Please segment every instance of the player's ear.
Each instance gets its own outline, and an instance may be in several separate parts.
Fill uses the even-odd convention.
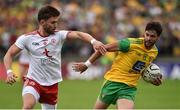
[[[45,20],[43,19],[39,21],[40,26],[41,25],[44,25],[45,24]]]

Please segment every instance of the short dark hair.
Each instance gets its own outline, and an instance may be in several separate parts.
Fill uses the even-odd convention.
[[[159,37],[162,32],[162,27],[160,23],[161,22],[150,21],[152,22],[149,22],[146,26],[145,31],[149,30],[153,30],[156,31],[156,32]]]
[[[46,20],[52,17],[56,17],[60,15],[60,12],[55,8],[49,5],[46,5],[40,9],[38,13],[38,21],[41,22],[39,21],[43,19],[44,20]]]

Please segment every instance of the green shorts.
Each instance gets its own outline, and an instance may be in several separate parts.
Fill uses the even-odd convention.
[[[116,104],[117,99],[128,99],[134,101],[135,96],[137,89],[136,87],[131,87],[126,84],[117,82],[109,81],[107,80],[104,84],[101,90],[101,92],[99,96],[99,99],[103,102],[107,104]]]

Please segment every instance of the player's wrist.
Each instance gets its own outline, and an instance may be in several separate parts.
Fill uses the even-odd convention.
[[[96,39],[93,38],[90,42],[91,44],[95,44],[93,43],[96,42]]]
[[[9,69],[6,71],[7,75],[11,74],[13,72],[12,69]]]
[[[92,65],[92,64],[88,59],[84,64],[88,67]]]

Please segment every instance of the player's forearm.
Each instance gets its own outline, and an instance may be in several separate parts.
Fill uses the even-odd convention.
[[[12,56],[8,51],[4,57],[4,63],[6,70],[7,70],[11,69],[12,61]]]
[[[77,34],[78,38],[82,40],[87,42],[92,43],[93,38],[95,40],[90,34],[82,32],[77,32]]]
[[[96,52],[92,54],[88,60],[91,62],[89,63],[94,63],[96,60],[102,56],[100,52],[98,51],[96,51]]]
[[[12,61],[12,60],[15,55],[21,51],[20,47],[19,49],[14,43],[9,49],[4,57],[4,63],[6,70],[7,70],[11,69]]]
[[[115,43],[107,44],[106,43],[105,47],[108,52],[114,52],[119,51],[118,44],[116,41]]]
[[[91,55],[90,58],[84,63],[88,68],[91,64],[92,66],[92,62],[93,64],[98,58],[102,56],[102,54],[98,51],[97,51]]]
[[[97,51],[91,55],[89,59],[85,62],[86,66],[88,66],[95,62],[96,60],[102,56],[102,54],[98,51]],[[105,45],[105,48],[108,50],[106,51],[113,52],[119,51],[119,50],[118,46],[117,41],[116,43],[108,44]]]

